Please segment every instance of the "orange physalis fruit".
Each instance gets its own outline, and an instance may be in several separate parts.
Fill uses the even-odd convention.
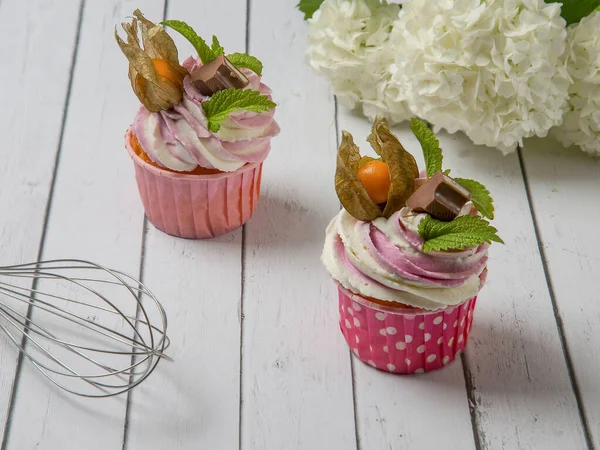
[[[377,204],[381,204],[386,203],[388,196],[391,184],[389,169],[387,164],[381,161],[375,160],[366,163],[359,167],[357,174],[372,201]]]
[[[173,75],[169,69],[167,62],[163,59],[154,58],[152,60],[155,70],[156,68],[157,74],[161,77],[166,78],[175,83],[180,84],[179,82]]]

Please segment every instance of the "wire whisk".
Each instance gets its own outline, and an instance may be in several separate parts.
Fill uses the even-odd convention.
[[[75,260],[56,260],[0,267],[0,328],[17,347],[25,359],[54,384],[67,392],[84,397],[109,397],[127,392],[145,380],[154,370],[161,359],[167,358],[164,352],[170,344],[166,334],[167,319],[163,306],[145,285],[127,274],[87,261]]]

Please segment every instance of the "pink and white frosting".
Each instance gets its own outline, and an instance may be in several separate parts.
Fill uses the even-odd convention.
[[[424,253],[422,249],[423,241],[418,232],[418,224],[427,215],[418,214],[406,207],[388,219],[380,218],[370,222],[359,221],[343,209],[328,226],[322,259],[331,276],[347,289],[360,295],[381,300],[400,303],[427,310],[436,310],[461,303],[477,295],[482,285],[488,257],[488,244],[459,252]]]
[[[202,103],[210,98],[199,93],[187,76],[184,80],[184,92],[182,101],[171,109],[153,113],[141,106],[133,122],[132,131],[149,157],[159,165],[173,170],[185,172],[192,171],[198,166],[209,169],[217,169],[224,172],[233,172],[248,163],[263,162],[270,150],[270,139],[279,133],[280,129],[274,119],[275,108],[263,113],[242,111],[231,114],[222,124],[220,130],[214,133],[209,130]],[[261,82],[261,77],[248,69],[241,69],[249,81],[248,89],[254,89],[271,98],[271,90]],[[181,64],[191,72],[201,65],[198,59],[190,57]]]

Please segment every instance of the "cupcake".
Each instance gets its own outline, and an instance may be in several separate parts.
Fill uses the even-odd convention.
[[[494,210],[492,200],[486,188],[475,180],[451,178],[442,166],[442,153],[436,138],[424,122],[413,119],[411,128],[421,143],[427,168],[420,174],[416,161],[391,132],[385,119],[378,118],[368,139],[379,158],[362,157],[350,134],[344,131],[338,155],[335,181],[336,191],[343,207],[327,228],[322,261],[335,282],[338,290],[341,331],[352,351],[360,360],[380,370],[403,374],[421,373],[438,369],[452,362],[467,343],[476,301],[487,274],[488,248],[492,242],[502,242],[495,228],[490,225]]]
[[[145,18],[137,9],[131,22],[121,24],[127,36],[126,42],[115,32],[116,41],[129,61],[129,79],[141,105],[125,137],[125,145],[134,163],[137,183],[148,220],[157,228],[171,235],[193,239],[214,237],[225,234],[243,225],[252,215],[258,203],[263,162],[271,149],[271,138],[280,132],[274,119],[275,105],[269,88],[261,82],[262,63],[250,55],[235,53],[225,56],[223,48],[214,35],[210,46],[182,21],[166,21],[157,26]],[[198,53],[180,63],[176,46],[163,26],[172,28],[188,39]]]

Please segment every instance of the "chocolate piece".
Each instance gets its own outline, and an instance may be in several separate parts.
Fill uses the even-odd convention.
[[[242,89],[250,83],[246,76],[223,55],[219,55],[216,59],[198,68],[190,74],[190,78],[191,82],[202,95],[209,96],[219,91],[233,88],[238,89]]]
[[[416,212],[424,212],[428,213],[433,217],[440,220],[450,221],[457,217],[466,203],[471,200],[471,192],[453,179],[441,172],[436,172],[427,182],[414,192],[412,196],[407,200],[407,206]]]

